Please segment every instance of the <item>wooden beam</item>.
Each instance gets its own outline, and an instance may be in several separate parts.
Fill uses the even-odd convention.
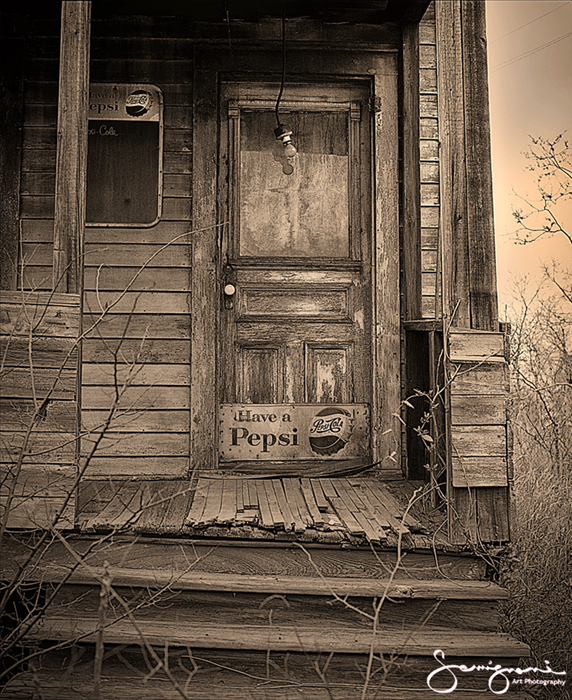
[[[209,62],[209,55],[195,55],[193,135],[193,156],[192,253],[191,288],[191,418],[190,451],[192,468],[211,469],[215,466],[217,438],[216,421],[216,400],[217,372],[215,359],[217,334],[216,329],[219,300],[217,280],[217,246],[220,230],[214,225],[217,221],[217,144],[213,129],[217,112],[217,72]]]
[[[479,0],[456,1],[435,4],[437,33],[439,106],[441,145],[442,236],[441,241],[444,282],[444,313],[447,318],[452,318],[452,326],[498,331],[498,313],[492,195],[492,183],[485,19],[485,5]]]
[[[493,207],[490,130],[485,5],[481,0],[465,0],[460,3],[463,56],[463,72],[467,193],[467,211],[468,219],[471,327],[475,329],[498,331],[498,314]]]
[[[375,225],[373,257],[373,364],[374,368],[373,403],[371,422],[374,461],[384,460],[383,468],[390,469],[401,457],[401,428],[396,416],[400,409],[401,397],[401,346],[400,327],[399,222],[398,109],[398,73],[397,58],[390,55],[381,69],[374,77],[375,96],[381,98],[380,110],[374,113],[373,125],[374,163],[374,209]]]
[[[58,112],[53,261],[53,287],[54,291],[80,293],[82,285],[82,255],[85,219],[86,196],[87,148],[87,113],[89,86],[89,70],[91,1],[62,1]]]
[[[442,263],[443,286],[442,290],[444,322],[459,327],[470,327],[471,318],[470,309],[468,232],[467,191],[465,156],[465,127],[463,81],[463,55],[461,39],[461,3],[456,0],[452,2],[439,2],[435,3],[437,44],[439,122],[441,145],[440,168],[441,190],[440,251]]]

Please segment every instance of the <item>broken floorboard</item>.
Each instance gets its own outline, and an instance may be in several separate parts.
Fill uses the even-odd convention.
[[[79,499],[78,525],[83,532],[131,531],[143,533],[248,539],[335,543],[368,544],[395,547],[398,541],[407,549],[447,548],[447,540],[443,532],[444,514],[432,508],[423,493],[423,483],[414,493],[406,482],[381,482],[377,479],[361,477],[347,478],[225,478],[210,475],[199,478],[195,484],[188,481],[93,481],[82,484]]]

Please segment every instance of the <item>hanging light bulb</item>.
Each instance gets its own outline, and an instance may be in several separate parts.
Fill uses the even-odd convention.
[[[284,155],[289,158],[294,156],[297,154],[297,150],[292,141],[292,131],[289,131],[284,125],[280,124],[274,131],[276,139],[281,141],[284,148]]]
[[[282,162],[283,172],[287,175],[291,175],[294,170],[292,163],[292,158],[297,155],[297,150],[292,141],[292,132],[280,122],[279,109],[282,96],[285,84],[286,72],[286,53],[285,30],[285,6],[283,6],[282,21],[282,78],[279,92],[275,107],[275,113],[277,126],[274,130],[275,138],[282,142],[283,148],[282,156],[278,156],[274,153],[274,159]]]

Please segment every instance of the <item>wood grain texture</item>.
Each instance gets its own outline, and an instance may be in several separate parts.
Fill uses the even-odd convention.
[[[184,630],[170,623],[158,620],[151,622],[137,622],[148,643],[161,647],[168,638],[170,646],[210,648],[252,649],[285,651],[324,652],[363,654],[373,648],[375,654],[390,653],[397,648],[403,654],[424,655],[433,653],[437,636],[445,654],[473,657],[488,653],[493,656],[512,653],[515,657],[528,651],[527,645],[511,640],[509,635],[473,632],[455,635],[449,634],[436,635],[434,631],[387,630],[379,631],[372,640],[372,634],[369,630],[359,631],[344,630],[334,625],[330,629],[324,624],[319,629],[299,626],[295,628],[262,625],[258,627],[250,627],[246,636],[243,625],[203,625],[199,628]],[[96,620],[84,617],[78,617],[72,620],[54,618],[45,621],[41,630],[34,627],[27,637],[31,640],[49,639],[66,640],[81,637],[86,641],[95,641]],[[131,621],[117,621],[106,628],[105,637],[108,643],[120,644],[128,642],[136,632]]]
[[[441,139],[441,151],[440,172],[442,197],[441,212],[441,253],[443,260],[444,294],[443,299],[445,318],[456,327],[471,327],[469,261],[469,240],[467,202],[465,127],[463,84],[463,62],[461,2],[437,3],[435,7],[437,36],[439,108],[439,124]]]
[[[209,68],[204,67],[195,71],[193,87],[194,93],[193,128],[193,194],[192,217],[193,227],[197,232],[193,238],[191,284],[191,355],[191,438],[190,446],[193,463],[202,468],[211,468],[215,467],[216,382],[217,376],[215,363],[217,310],[219,305],[216,262],[218,238],[219,234],[216,202],[217,162],[216,141],[213,137],[213,120],[217,113],[217,76],[213,66]]]
[[[379,408],[372,412],[372,440],[374,447],[374,461],[385,460],[384,467],[392,466],[388,457],[394,453],[400,455],[400,431],[394,414],[398,412],[401,398],[400,365],[400,319],[399,304],[390,302],[400,298],[399,279],[399,227],[398,160],[397,79],[397,66],[389,61],[374,78],[375,94],[381,98],[382,110],[374,115],[374,191],[378,193],[374,201],[375,229],[373,257],[374,318],[373,327],[373,362],[375,369],[373,404]]]
[[[461,38],[463,49],[463,76],[467,195],[467,207],[469,242],[469,260],[472,328],[493,331],[498,330],[498,313],[493,212],[490,128],[485,7],[480,1],[461,2]]]
[[[454,455],[452,462],[452,483],[455,488],[472,487],[507,487],[507,462],[505,456],[460,456]]]
[[[86,209],[87,135],[87,108],[89,84],[89,76],[91,4],[87,2],[63,2],[62,7],[62,29],[61,34],[57,153],[54,220],[55,224],[53,285],[58,291],[77,293],[81,291],[81,264],[83,249],[83,237]]]
[[[79,333],[79,299],[78,295],[11,292],[3,292],[0,299],[0,342],[2,349],[2,420],[0,436],[0,465],[2,488],[2,506],[10,508],[5,522],[9,528],[29,528],[50,527],[67,498],[68,504],[57,528],[73,527],[75,468],[77,449],[77,356],[76,339]]]
[[[319,577],[388,580],[392,571],[399,563],[398,575],[409,580],[453,579],[458,581],[487,580],[485,561],[472,556],[447,554],[440,551],[411,551],[399,561],[395,549],[347,548],[309,544],[303,549],[292,543],[249,541],[227,541],[193,538],[184,540],[187,546],[181,548],[181,539],[145,537],[134,541],[132,535],[128,533],[117,537],[104,548],[93,552],[91,563],[100,568],[106,559],[111,566],[158,571],[185,572],[189,565],[189,548],[193,548],[193,570],[207,572],[213,575],[221,573],[237,576],[246,575],[290,576],[315,579]],[[121,485],[121,480],[107,480],[85,480],[80,487],[78,509],[83,515],[95,514]],[[25,545],[12,538],[6,543],[5,555],[0,563],[3,575],[11,575],[26,552]],[[73,558],[61,543],[53,542],[41,563],[68,566],[73,565]],[[84,552],[96,538],[86,534],[77,536],[75,546],[77,551]],[[159,493],[165,482],[147,482],[150,491]],[[200,479],[201,490],[205,498],[210,479]]]

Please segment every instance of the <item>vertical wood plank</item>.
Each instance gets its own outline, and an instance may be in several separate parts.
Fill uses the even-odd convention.
[[[298,485],[298,480],[292,478],[288,478],[282,480],[287,501],[294,520],[294,528],[296,533],[304,532],[307,524],[310,524],[310,517],[305,508],[301,508],[303,502],[303,498]]]
[[[87,114],[89,81],[91,2],[83,0],[73,2],[66,0],[62,4],[61,27],[57,141],[54,224],[53,271],[53,287],[55,291],[80,293],[82,285],[82,259],[86,204],[87,140]]]
[[[318,507],[321,512],[326,512],[329,505],[321,484],[321,479],[311,479],[311,483],[314,493],[315,500]]]
[[[441,177],[441,229],[440,246],[443,292],[443,313],[445,322],[452,322],[457,327],[470,327],[470,308],[467,194],[465,155],[465,124],[463,92],[463,62],[461,20],[461,3],[456,0],[452,2],[435,2],[437,41],[439,123],[441,146],[440,173]]]
[[[223,481],[219,479],[214,479],[209,485],[207,496],[207,499],[201,519],[200,524],[209,525],[214,523],[220,511],[222,501],[223,485]]]
[[[260,526],[264,528],[271,529],[274,527],[274,523],[267,496],[264,480],[257,480],[254,482],[258,497],[260,517]]]
[[[216,426],[216,317],[219,303],[217,277],[217,155],[216,127],[217,123],[217,73],[208,67],[208,57],[203,55],[199,67],[195,56],[193,134],[193,192],[192,217],[193,233],[192,242],[191,299],[191,425],[190,448],[192,464],[202,469],[210,469],[215,466]]]
[[[279,528],[283,526],[285,519],[280,507],[276,493],[271,479],[267,480],[263,480],[264,488],[265,486],[266,495],[274,526]]]
[[[192,526],[200,522],[207,500],[207,496],[209,485],[208,479],[199,479],[198,482],[193,499],[191,507],[185,521],[185,525]]]
[[[466,159],[469,269],[470,273],[471,326],[475,329],[498,331],[498,314],[493,213],[490,129],[485,4],[479,0],[464,0],[461,4],[461,18],[463,57],[463,71]]]
[[[289,505],[280,479],[272,479],[270,482],[273,486],[278,503],[284,519],[284,526],[287,531],[291,530],[295,527],[296,521],[294,517],[293,512]]]
[[[483,3],[473,0],[435,4],[437,29],[439,112],[441,136],[442,212],[441,222],[442,232],[441,242],[445,320],[451,320],[453,326],[493,331],[498,331],[498,317],[493,216],[486,44],[485,9]],[[484,541],[508,539],[508,490],[504,487],[476,488],[471,494],[451,486],[451,455],[449,451],[450,516],[449,520],[450,534],[454,542],[479,528],[479,537]],[[464,529],[455,521],[459,513],[463,513]]]
[[[217,517],[217,523],[222,524],[232,523],[236,516],[236,496],[237,480],[235,479],[226,478],[223,482],[223,491],[220,511]]]
[[[373,339],[373,366],[375,370],[371,428],[374,461],[384,460],[384,467],[391,468],[394,462],[387,458],[394,453],[400,455],[401,429],[395,414],[399,412],[401,397],[400,368],[400,348],[399,221],[397,83],[397,59],[392,55],[374,77],[375,95],[381,99],[381,109],[374,114],[374,201],[375,226],[372,285],[374,292],[373,306],[374,312],[372,333]]]
[[[402,231],[404,315],[406,320],[420,319],[422,314],[421,305],[421,268],[420,159],[419,130],[420,131],[419,110],[419,23],[405,23],[403,27],[403,61],[402,76],[403,110],[403,225]]]

